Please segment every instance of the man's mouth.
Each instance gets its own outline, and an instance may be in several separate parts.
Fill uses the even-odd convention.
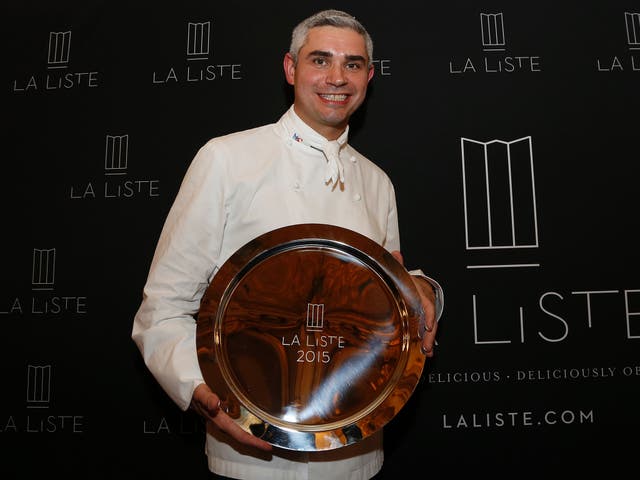
[[[346,100],[348,96],[345,94],[319,94],[321,95],[319,96],[325,100],[333,102],[342,102]]]

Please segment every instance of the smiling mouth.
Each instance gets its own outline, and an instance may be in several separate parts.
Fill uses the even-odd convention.
[[[325,100],[335,102],[342,102],[346,100],[348,96],[345,94],[320,94],[320,97],[324,99]]]

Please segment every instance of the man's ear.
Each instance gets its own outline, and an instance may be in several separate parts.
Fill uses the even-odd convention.
[[[284,56],[283,63],[284,71],[286,79],[289,85],[294,85],[295,63],[294,59],[288,51]]]
[[[374,66],[372,63],[369,68],[368,77],[367,83],[368,82],[373,78],[374,72]]]

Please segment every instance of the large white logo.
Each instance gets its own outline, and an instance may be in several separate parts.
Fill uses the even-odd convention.
[[[485,249],[503,249],[534,248],[538,247],[538,228],[532,142],[531,136],[510,141],[496,140],[485,142],[461,137],[463,184],[466,250]]]
[[[483,280],[476,282],[470,298],[474,344],[494,345],[533,342],[559,343],[568,339],[572,330],[584,336],[586,330],[602,328],[612,325],[611,313],[604,318],[599,314],[606,304],[612,311],[625,312],[616,319],[626,326],[626,340],[640,339],[640,289],[599,288],[531,291],[530,287],[518,288],[519,273],[509,277],[509,269],[527,267],[540,267],[539,263],[530,262],[530,255],[538,252],[539,236],[533,145],[532,136],[510,140],[497,140],[483,141],[461,137],[462,174],[465,232],[465,248],[476,264],[466,266]],[[484,269],[504,269],[499,278],[511,278],[508,288],[498,291]],[[478,257],[486,261],[478,264]]]

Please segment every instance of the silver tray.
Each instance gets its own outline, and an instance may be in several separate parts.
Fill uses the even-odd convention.
[[[219,270],[205,292],[197,318],[197,347],[199,363],[206,382],[221,399],[224,410],[245,430],[281,448],[302,451],[330,450],[354,443],[379,430],[397,414],[412,394],[423,370],[425,358],[420,349],[419,330],[424,320],[419,298],[409,274],[386,250],[365,236],[343,228],[320,224],[301,224],[278,229],[260,236],[237,251]]]

